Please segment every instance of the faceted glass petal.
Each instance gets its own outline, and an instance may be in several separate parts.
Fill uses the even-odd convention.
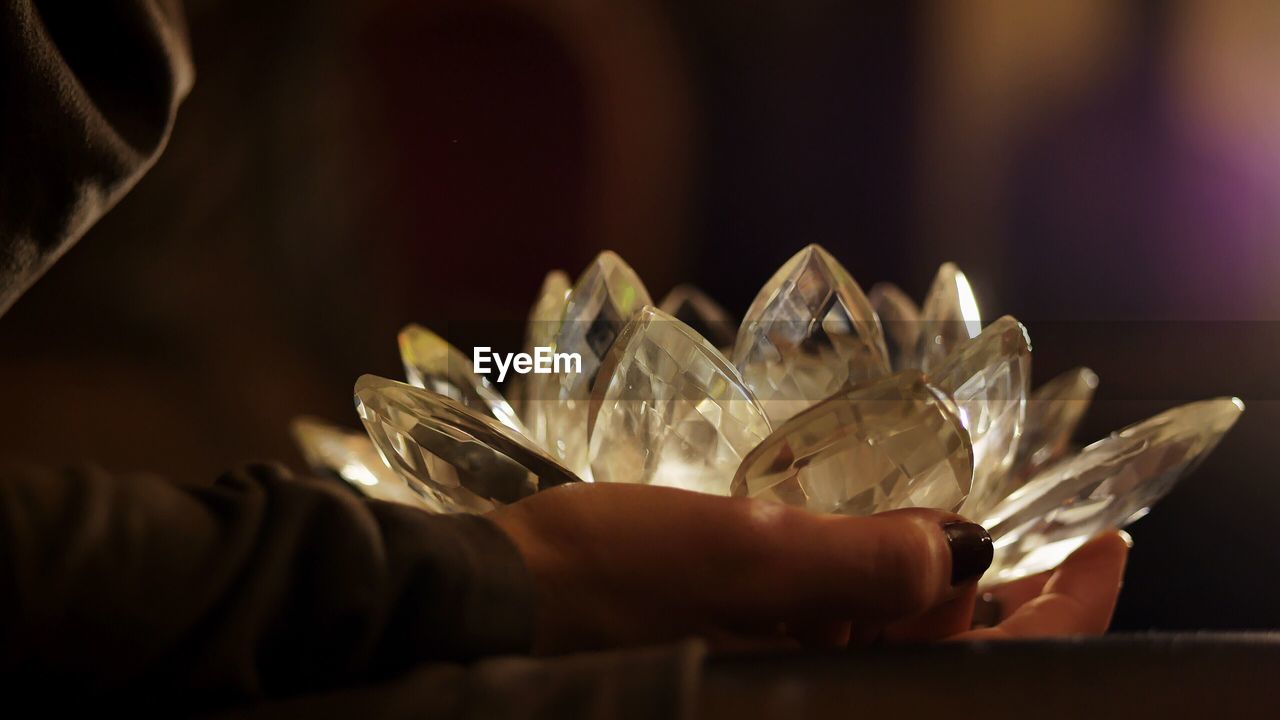
[[[979,517],[1008,494],[1015,482],[1010,473],[1024,417],[1029,378],[1030,342],[1024,327],[1011,317],[1005,316],[992,323],[976,337],[961,343],[950,356],[929,375],[934,384],[952,395],[960,410],[960,416],[969,432],[973,445],[975,462],[972,492],[960,512],[969,517]]]
[[[788,420],[745,458],[733,480],[732,495],[764,498],[806,507],[817,512],[833,512],[860,516],[895,508],[917,506],[955,510],[970,491],[974,459],[972,447],[952,399],[927,383],[919,370],[906,370],[838,393]]]
[[[529,403],[541,403],[546,422],[547,448],[562,464],[586,479],[590,479],[587,439],[588,409],[590,390],[601,361],[626,323],[644,306],[652,304],[652,300],[635,272],[616,254],[607,251],[600,254],[584,272],[571,291],[560,327],[553,342],[554,352],[579,354],[581,358],[581,373],[565,372],[529,376],[535,380],[528,386],[535,391],[527,396]]]
[[[732,359],[775,425],[838,391],[841,387],[888,374],[888,356],[880,323],[866,296],[848,272],[824,249],[812,244],[788,260],[763,287],[748,310],[735,342]]]
[[[291,423],[291,431],[305,459],[314,472],[336,477],[346,482],[368,497],[417,506],[429,511],[440,513],[454,511],[448,499],[420,486],[413,489],[395,472],[385,465],[366,433],[347,431],[311,417],[298,417]]]
[[[961,343],[978,335],[982,329],[981,318],[976,299],[965,275],[952,263],[944,263],[939,269],[925,299],[921,312],[922,323],[919,334],[917,356],[918,366],[928,373],[938,365]]]
[[[921,326],[920,310],[914,301],[893,283],[881,282],[872,287],[868,295],[868,299],[880,320],[885,338],[890,364],[895,371],[915,366]]]
[[[549,347],[556,336],[572,288],[568,274],[559,270],[554,270],[545,277],[529,315],[525,345],[526,351],[531,352],[532,347]]]
[[[516,501],[544,488],[578,480],[575,476],[537,448],[527,438],[495,420],[475,412],[444,395],[367,374],[358,380],[354,391],[357,410],[382,459],[413,486],[421,485],[450,499],[462,512],[485,512],[497,506]]]
[[[571,289],[569,277],[564,271],[556,270],[546,275],[528,317],[523,351],[532,355],[535,347],[551,347],[558,332]],[[507,394],[531,437],[542,447],[547,447],[546,403],[531,404],[526,401],[535,388],[537,375],[516,375],[509,381],[513,390]]]
[[[735,338],[737,325],[725,309],[707,295],[693,285],[681,284],[672,289],[659,304],[659,309],[686,324],[718,349],[731,348]]]
[[[1028,398],[1026,412],[1012,473],[1019,481],[1028,478],[1066,453],[1072,438],[1090,403],[1098,383],[1098,377],[1091,369],[1080,367],[1062,374],[1033,391]]]
[[[764,412],[727,359],[692,328],[656,308],[646,307],[625,327],[604,360],[592,392],[589,452],[594,481],[663,485],[727,496],[733,475],[744,455],[768,435],[771,429]]]
[[[522,434],[527,432],[509,404],[487,379],[474,373],[471,360],[441,337],[423,327],[411,324],[402,329],[398,337],[401,356],[409,384],[446,396],[476,411],[490,416]]]
[[[999,505],[982,520],[994,539],[995,560],[982,582],[995,585],[1052,568],[1091,537],[1106,530],[1122,527],[1142,516],[1209,453],[1239,418],[1244,406],[1237,398],[1219,398],[1178,407],[1126,428],[1085,448],[1078,454],[1049,467]]]

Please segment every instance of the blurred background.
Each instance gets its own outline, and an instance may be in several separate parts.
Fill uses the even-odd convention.
[[[600,249],[615,249],[635,267],[656,297],[679,281],[694,281],[739,315],[776,267],[806,243],[820,242],[866,286],[890,278],[919,298],[940,262],[953,259],[969,274],[987,318],[1013,313],[1031,328],[1036,383],[1080,363],[1096,369],[1103,381],[1079,439],[1087,441],[1174,404],[1217,395],[1240,395],[1249,410],[1207,463],[1131,531],[1136,540],[1116,630],[1280,627],[1280,544],[1274,540],[1280,489],[1275,457],[1280,388],[1280,5],[1269,0],[905,2],[874,10],[834,0],[609,0],[313,3],[194,0],[187,6],[199,79],[155,170],[0,321],[0,385],[9,413],[0,453],[43,463],[97,462],[112,470],[150,470],[197,481],[247,459],[278,458],[302,468],[286,429],[292,416],[307,412],[356,428],[350,389],[361,372],[400,376],[394,333],[411,320],[434,328],[465,349],[476,343],[516,350],[522,321],[545,271],[579,272]]]

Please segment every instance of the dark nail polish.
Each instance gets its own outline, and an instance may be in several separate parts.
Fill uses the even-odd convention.
[[[991,564],[993,557],[993,546],[989,533],[981,526],[970,522],[954,521],[943,524],[942,528],[946,535],[952,556],[952,564],[951,585],[956,586],[968,583],[978,578]]]

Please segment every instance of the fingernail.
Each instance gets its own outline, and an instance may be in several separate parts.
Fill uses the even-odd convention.
[[[951,582],[952,586],[962,585],[979,578],[991,564],[993,557],[993,547],[991,538],[986,529],[975,523],[954,521],[941,525],[948,541],[952,557],[952,567]]]
[[[1124,530],[1118,530],[1118,533],[1123,541],[1130,550],[1134,547],[1134,542],[1132,537],[1129,533]]]

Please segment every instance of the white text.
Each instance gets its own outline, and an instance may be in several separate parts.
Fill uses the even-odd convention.
[[[496,366],[498,383],[504,381],[509,370],[519,374],[580,373],[582,365],[580,353],[558,353],[547,347],[535,347],[532,355],[528,353],[495,353],[488,347],[475,347],[473,351],[473,368],[476,373],[487,374]]]

